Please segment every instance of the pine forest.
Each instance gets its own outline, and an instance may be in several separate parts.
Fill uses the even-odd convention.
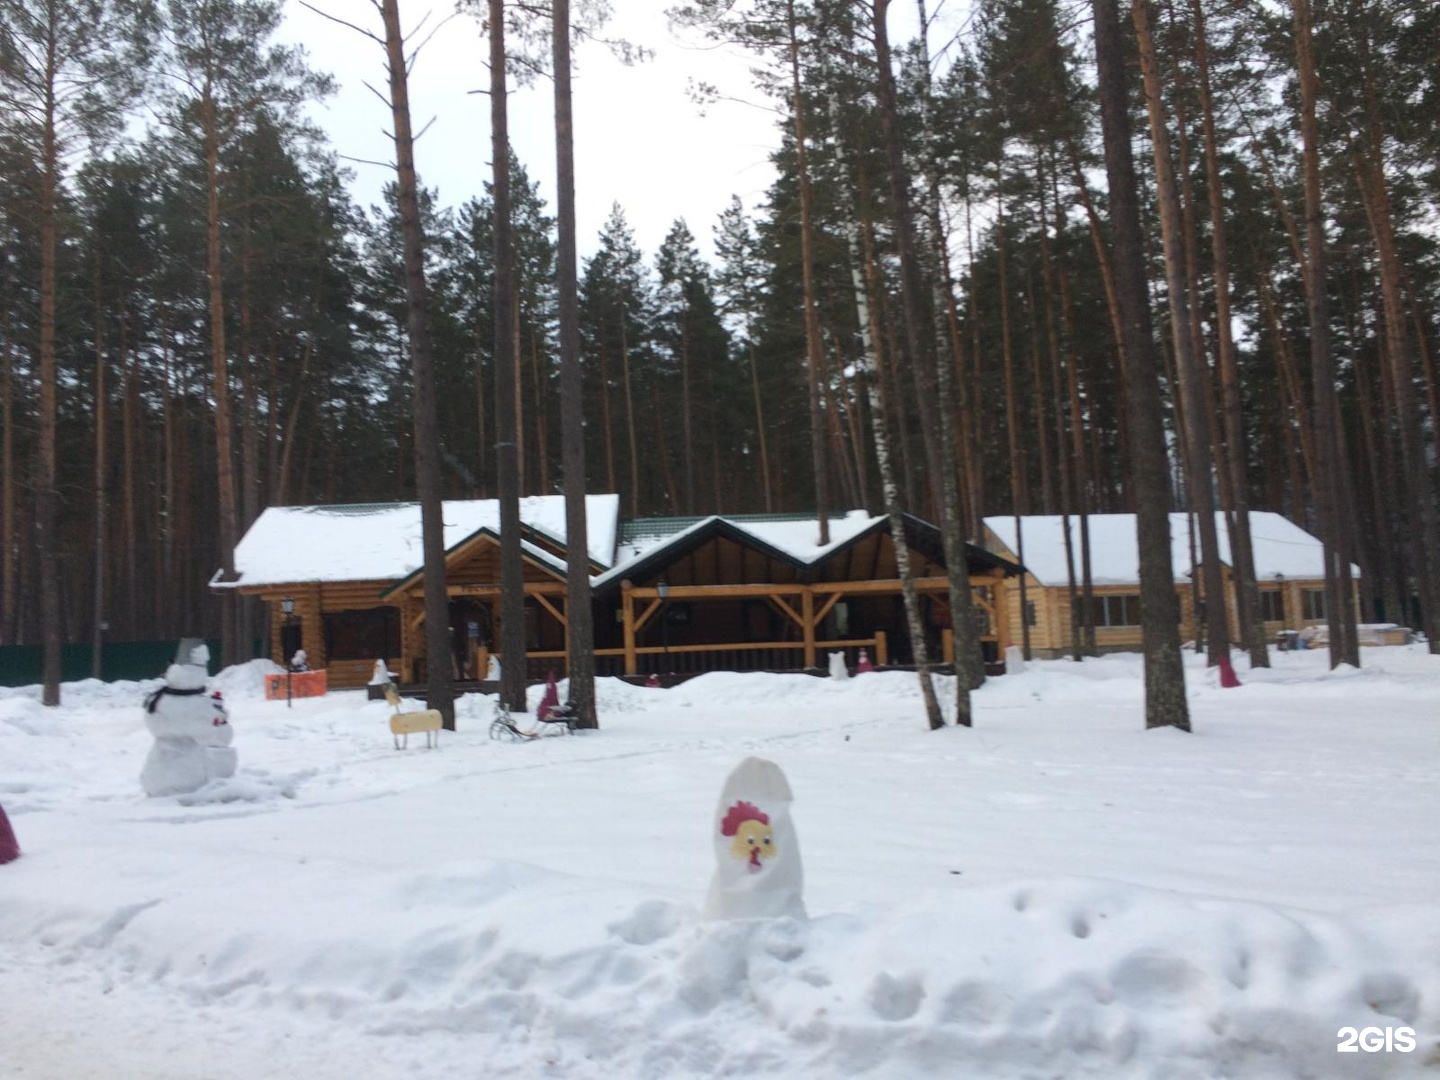
[[[1226,511],[1243,596],[1246,511],[1277,510],[1323,539],[1339,616],[1356,566],[1360,621],[1405,621],[1440,644],[1440,128],[1440,4],[1421,0],[979,0],[940,37],[924,0],[903,15],[930,33],[890,40],[902,22],[889,0],[683,0],[669,14],[675,32],[744,52],[777,126],[774,184],[749,207],[738,197],[712,220],[676,220],[658,250],[642,250],[620,203],[573,267],[579,399],[568,422],[563,401],[566,243],[531,163],[506,152],[463,202],[426,184],[424,141],[375,206],[356,204],[349,169],[306,110],[331,92],[331,78],[281,38],[278,0],[0,0],[0,645],[212,635],[250,642],[264,624],[244,603],[228,614],[208,584],[266,506],[425,500],[426,475],[444,499],[558,493],[567,478],[565,432],[583,412],[584,488],[619,493],[625,517],[761,512],[907,511],[975,543],[984,515],[1139,513],[1141,531],[1171,510]],[[551,66],[551,7],[464,3],[458,19],[510,33],[487,57],[476,34],[476,81],[514,79]],[[329,6],[382,43],[395,0]],[[577,4],[577,47],[604,48],[591,7]],[[1207,573],[1218,564],[1213,527],[1194,541]],[[435,427],[417,440],[417,393],[430,402]],[[405,98],[392,66],[390,105]]]

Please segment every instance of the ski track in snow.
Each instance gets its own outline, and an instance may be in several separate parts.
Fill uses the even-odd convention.
[[[221,673],[241,770],[186,797],[146,800],[136,779],[149,743],[138,704],[151,684],[73,684],[60,710],[43,710],[36,689],[0,690],[0,796],[27,854],[0,872],[0,1077],[24,1080],[220,1080],[436,1077],[558,1078],[865,1077],[1346,1079],[1440,1074],[1440,661],[1417,648],[1366,650],[1364,670],[1325,671],[1324,654],[1285,654],[1229,692],[1187,657],[1194,734],[1143,731],[1139,657],[1039,663],[976,694],[977,728],[925,732],[914,676],[887,672],[849,680],[717,673],[662,692],[601,680],[602,732],[523,743],[489,742],[490,702],[470,695],[438,751],[391,748],[384,705],[349,691],[286,706],[259,699],[261,661]],[[811,920],[707,924],[697,914],[712,860],[705,833],[719,784],[735,761],[753,752],[782,763],[793,785]],[[1413,1026],[1419,1045],[1412,1054],[1336,1054],[1339,1027]]]

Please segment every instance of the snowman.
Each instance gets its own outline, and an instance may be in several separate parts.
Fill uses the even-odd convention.
[[[220,693],[206,694],[208,647],[197,639],[182,639],[176,660],[165,672],[165,685],[146,698],[146,725],[155,739],[141,773],[141,782],[148,796],[163,796],[193,792],[213,778],[229,778],[237,768],[237,753],[231,746],[233,731]]]

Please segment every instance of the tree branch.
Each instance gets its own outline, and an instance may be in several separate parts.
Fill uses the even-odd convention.
[[[300,4],[325,19],[348,28],[369,38],[384,48],[385,42],[381,37],[370,31],[358,25],[333,15],[323,10],[306,0],[299,0]]]

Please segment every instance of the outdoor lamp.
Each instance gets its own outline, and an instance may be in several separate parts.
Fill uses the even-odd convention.
[[[295,605],[293,598],[287,596],[280,601],[280,606],[284,619],[284,626],[289,627],[293,616]],[[287,657],[286,667],[287,708],[293,708],[292,678],[293,674],[293,665]],[[282,633],[282,654],[285,648],[284,637]]]

